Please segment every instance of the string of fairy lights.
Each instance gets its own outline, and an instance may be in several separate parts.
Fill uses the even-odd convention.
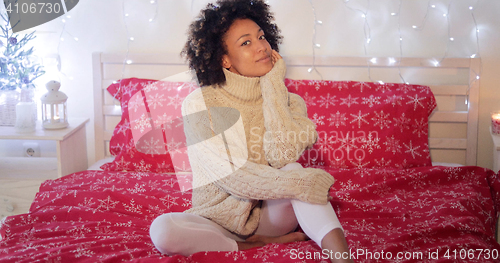
[[[312,55],[312,67],[308,69],[309,74],[313,71],[314,71],[323,79],[322,75],[321,74],[317,69],[315,66],[316,54],[316,49],[321,47],[321,46],[316,40],[316,35],[317,25],[322,25],[322,21],[317,19],[316,13],[316,9],[315,8],[312,0],[309,0],[313,13],[314,23],[313,29],[312,50],[313,57]]]
[[[126,57],[123,64],[122,77],[123,79],[124,68],[126,64],[131,64],[132,62],[129,58],[130,46],[131,42],[135,40],[135,39],[130,33],[128,25],[128,17],[130,16],[128,12],[126,12],[125,4],[125,0],[122,0],[122,17],[124,22],[126,35],[127,37],[126,53]],[[154,15],[151,17],[147,19],[150,23],[155,21],[158,14],[158,1],[156,0],[150,0],[150,4],[154,6]]]
[[[120,80],[124,79],[125,68],[127,64],[131,64],[134,62],[133,61],[129,59],[130,48],[130,44],[135,40],[135,37],[131,35],[128,25],[128,19],[130,16],[128,12],[126,10],[125,4],[125,0],[122,0],[122,18],[124,22],[127,39],[125,58],[122,64],[122,69],[121,76]],[[153,16],[148,18],[148,22],[152,23],[156,20],[158,13],[158,0],[150,0],[150,4],[153,5],[154,9],[154,14]],[[119,92],[114,94],[114,102],[117,107],[119,104],[115,97],[117,96]],[[121,83],[120,81],[120,85],[119,89],[121,89]]]
[[[474,10],[474,6],[469,6],[470,13],[474,23],[475,34],[476,40],[476,53],[471,55],[470,57],[472,58],[479,57],[480,59],[480,54],[479,35],[479,31],[478,24],[475,17]],[[466,92],[466,102],[464,103],[468,104],[468,100],[471,86],[477,81],[480,79],[480,76],[482,72],[482,66],[483,68],[482,60],[480,60],[479,71],[480,72],[473,72],[476,74],[476,78],[471,80],[470,81],[469,86]],[[476,3],[477,5],[477,0]]]
[[[349,0],[342,0],[344,5],[347,9],[356,13],[360,14],[364,21],[363,22],[363,31],[365,40],[363,44],[363,48],[365,57],[369,56],[368,55],[367,47],[371,42],[371,27],[368,21],[369,10],[370,4],[370,0],[367,0],[367,5],[366,10],[362,10],[357,8],[351,7],[349,4]],[[374,81],[371,76],[371,72],[370,63],[376,63],[376,59],[373,59],[367,62],[367,67],[368,77],[373,83]]]
[[[403,40],[401,28],[401,15],[402,0],[399,0],[398,8],[398,12],[396,13],[391,13],[391,16],[398,16],[398,26],[399,44],[400,58],[398,62],[398,73],[403,83],[407,83],[402,75],[401,70],[401,63],[403,56]]]
[[[73,76],[70,76],[66,75],[62,70],[61,72],[60,57],[60,49],[61,43],[65,41],[64,34],[66,34],[70,36],[74,41],[79,41],[79,38],[75,36],[74,36],[69,32],[66,30],[67,20],[68,18],[68,20],[72,18],[71,15],[65,15],[61,20],[61,21],[63,24],[63,26],[61,32],[59,36],[59,41],[57,47],[57,57],[58,63],[57,67],[58,71],[59,74],[67,77],[68,79],[73,80]],[[60,78],[59,76],[59,80],[60,82]]]
[[[420,22],[411,26],[414,31],[422,31],[428,25],[428,21],[431,15],[435,13],[439,14],[440,10],[442,15],[445,19],[447,30],[447,42],[442,56],[434,59],[431,63],[437,67],[448,57],[449,53],[450,45],[455,39],[452,34],[451,19],[453,15],[450,11],[453,4],[455,4],[455,0],[450,0],[445,8],[445,12],[437,6],[438,2],[434,0],[427,0],[425,13]],[[372,33],[372,27],[370,22],[371,14],[370,6],[371,0],[365,0],[366,4],[364,9],[353,7],[354,0],[340,0],[346,9],[360,16],[363,21],[363,29],[364,37],[363,48],[365,57],[370,57],[368,50],[373,40]],[[407,83],[401,71],[401,60],[404,56],[403,51],[403,47],[405,43],[403,36],[403,32],[408,33],[408,28],[402,27],[401,23],[403,0],[396,0],[398,1],[395,9],[388,13],[389,16],[396,17],[397,31],[399,39],[399,61],[393,58],[388,62],[391,64],[398,63],[398,70],[400,79],[403,83]],[[322,48],[321,44],[317,40],[317,32],[318,26],[323,26],[323,21],[319,19],[315,5],[313,0],[308,0],[311,9],[314,22],[312,29],[312,65],[306,70],[310,73],[315,72],[322,78],[321,74],[316,67],[316,56],[317,50]],[[122,72],[122,79],[126,65],[133,63],[129,58],[130,46],[135,39],[132,35],[129,28],[130,16],[126,7],[127,0],[122,0],[122,15],[123,23],[126,35],[126,57],[123,63]],[[479,38],[479,28],[474,11],[478,1],[468,7],[473,22],[473,26],[475,30],[475,42],[476,50],[474,54],[468,55],[472,58],[480,57]],[[68,34],[73,40],[78,41],[78,38],[70,34],[66,29],[66,19],[71,19],[70,15],[62,19],[63,25],[57,47],[57,54],[59,55],[60,44],[65,40],[63,35]],[[153,15],[145,18],[148,22],[153,22],[157,19],[158,13],[158,0],[149,0],[154,10]],[[477,78],[471,78],[466,97],[466,105],[468,100],[469,90],[475,81],[479,80],[482,69],[482,63],[481,63],[479,72],[475,72]],[[377,63],[377,58],[368,59],[367,66],[368,76],[371,81],[376,82],[372,78],[370,65]],[[196,0],[191,0],[191,8],[192,10]],[[378,82],[384,83],[380,79]],[[65,73],[58,71],[63,75]]]
[[[370,10],[370,0],[366,0],[367,6],[365,10],[358,9],[350,6],[351,0],[341,0],[347,9],[356,13],[361,14],[361,18],[364,19],[363,28],[365,40],[363,46],[365,57],[369,57],[367,50],[367,46],[372,42],[371,29],[368,19]],[[391,12],[390,16],[398,16],[397,23],[397,28],[399,39],[399,52],[398,71],[399,76],[403,83],[408,83],[404,78],[401,69],[401,63],[403,56],[403,46],[404,42],[401,24],[401,13],[403,1],[399,0],[398,3],[397,12]],[[451,7],[455,0],[450,0],[445,13],[441,15],[446,18],[447,34],[447,41],[443,56],[439,59],[435,59],[432,63],[435,67],[439,67],[442,62],[448,57],[450,43],[455,41],[455,38],[452,36],[451,31],[450,13]],[[315,61],[315,49],[320,48],[320,44],[316,42],[316,24],[322,24],[322,21],[318,19],[312,0],[309,0],[312,10],[315,23],[314,23],[312,40],[313,50],[313,62],[312,66],[308,71],[310,72],[314,71],[319,73],[316,68]],[[477,21],[474,12],[474,5],[470,5],[468,8],[470,11],[473,23],[474,23],[475,35],[476,53],[470,55],[470,58],[480,57],[479,44],[479,30]],[[412,25],[412,29],[419,31],[423,30],[428,19],[430,11],[434,10],[438,7],[429,0],[427,6],[425,14],[420,25]],[[468,105],[470,89],[474,83],[479,80],[482,70],[482,62],[480,62],[479,71],[473,73],[477,75],[475,78],[471,78],[465,95],[465,104]],[[372,58],[367,62],[368,78],[373,82],[370,65],[377,63],[377,58]],[[389,62],[390,64],[394,64],[396,60],[391,58]],[[378,82],[383,83],[380,79]]]

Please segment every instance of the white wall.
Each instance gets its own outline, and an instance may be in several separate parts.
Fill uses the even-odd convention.
[[[478,165],[492,168],[492,142],[489,133],[490,111],[500,110],[500,94],[497,87],[500,83],[500,50],[497,46],[500,40],[500,1],[456,0],[415,0],[411,1],[383,0],[268,0],[285,38],[280,52],[284,55],[311,55],[313,37],[322,47],[316,50],[316,55],[351,56],[400,56],[400,42],[403,56],[426,57],[468,57],[478,51],[474,24],[469,6],[474,6],[473,10],[479,29],[479,47],[482,64],[481,80]],[[59,18],[35,28],[38,38],[33,41],[37,54],[42,57],[51,54],[60,54],[63,75],[59,77],[64,92],[69,95],[68,110],[70,116],[91,118],[91,122],[87,125],[89,164],[94,162],[93,106],[91,56],[92,52],[126,52],[128,47],[130,52],[180,52],[186,39],[185,33],[190,22],[210,0],[158,0],[158,4],[151,4],[149,0],[83,0],[67,14],[72,16],[63,23]],[[371,43],[366,45],[365,31],[370,27]],[[412,25],[421,25],[427,15],[425,26],[420,30],[413,30]],[[316,26],[316,32],[314,36],[314,16],[324,24]],[[133,36],[135,40],[128,45],[127,36]],[[450,43],[448,31],[455,40]],[[361,12],[366,12],[366,24]],[[156,13],[156,20],[148,22]],[[39,83],[44,83],[49,79],[40,79]],[[428,8],[429,2],[437,7]],[[59,41],[61,33],[65,41]],[[124,18],[124,12],[130,15]],[[400,35],[404,41],[399,41]]]

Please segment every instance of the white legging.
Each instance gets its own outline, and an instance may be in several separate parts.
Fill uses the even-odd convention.
[[[155,246],[160,252],[171,256],[179,254],[186,256],[202,251],[238,251],[237,241],[245,241],[241,237],[232,233],[211,220],[190,213],[167,213],[156,218],[150,228],[150,236]],[[281,199],[277,200],[263,200],[259,225],[255,234],[267,236],[282,236],[295,230],[299,224],[306,235],[314,241],[321,247],[321,242],[324,236],[335,228],[342,228],[338,219],[330,203],[323,205],[312,204],[292,199]],[[281,170],[301,169],[301,165],[297,163],[285,165]]]

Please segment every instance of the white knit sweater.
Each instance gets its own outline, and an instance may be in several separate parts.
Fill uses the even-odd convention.
[[[203,87],[192,92],[183,102],[182,111],[184,118],[184,128],[188,145],[188,155],[193,173],[193,185],[192,208],[186,211],[210,219],[236,234],[249,235],[256,231],[259,221],[261,200],[272,199],[297,199],[307,202],[321,204],[326,204],[328,191],[334,180],[331,175],[320,169],[308,168],[296,170],[284,171],[277,169],[297,160],[304,151],[316,142],[317,136],[314,123],[308,119],[304,100],[299,96],[288,92],[283,81],[286,69],[284,61],[280,58],[269,73],[259,78],[250,78],[235,74],[224,69],[226,80],[224,85]],[[225,131],[220,133],[221,124],[226,126]]]

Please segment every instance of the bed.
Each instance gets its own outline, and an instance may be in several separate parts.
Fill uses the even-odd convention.
[[[305,166],[324,169],[337,179],[331,190],[332,204],[344,228],[351,252],[356,262],[499,262],[500,246],[495,237],[500,201],[500,179],[494,171],[476,166],[479,81],[480,59],[448,58],[438,61],[429,58],[285,57],[287,68],[286,84],[290,92],[299,93],[306,102],[309,116],[317,125],[319,139],[314,148],[303,153],[298,161]],[[194,86],[181,89],[189,79],[185,62],[174,54],[136,54],[94,53],[93,58],[96,159],[102,161],[92,170],[82,171],[43,183],[28,213],[5,218],[0,227],[0,262],[121,262],[328,262],[329,254],[323,251],[312,241],[276,244],[239,252],[200,252],[189,257],[160,255],[149,239],[149,226],[154,218],[164,213],[184,211],[191,206],[189,184],[190,170],[178,163],[173,162],[169,152],[153,147],[143,151],[138,150],[130,137],[135,126],[128,118],[133,110],[128,101],[138,93],[146,97],[144,89],[163,84],[179,91],[174,99],[164,103],[174,107]]]

